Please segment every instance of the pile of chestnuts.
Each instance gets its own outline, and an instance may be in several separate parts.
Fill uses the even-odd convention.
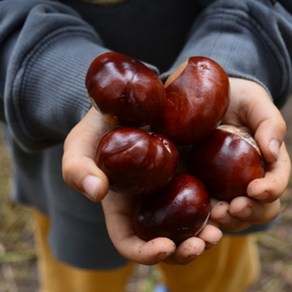
[[[245,196],[248,183],[252,180],[263,176],[265,171],[263,158],[255,141],[249,134],[231,125],[220,125],[229,104],[229,80],[222,67],[210,58],[199,56],[191,57],[173,74],[163,83],[157,74],[140,61],[126,55],[115,52],[108,52],[97,57],[89,66],[86,77],[86,87],[93,106],[111,119],[117,121],[117,126],[102,137],[97,148],[96,163],[108,177],[111,189],[124,195],[134,196],[136,200],[136,208],[134,212],[133,224],[136,234],[145,241],[162,236],[168,237],[178,244],[189,237],[194,236],[205,226],[210,213],[210,198],[229,201],[238,196]]]

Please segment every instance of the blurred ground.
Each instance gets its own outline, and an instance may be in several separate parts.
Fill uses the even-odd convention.
[[[4,148],[2,136],[1,135],[0,142],[0,226],[0,292],[32,292],[37,291],[35,288],[37,284],[36,263],[36,256],[33,244],[33,226],[31,223],[28,209],[21,206],[16,206],[9,200],[10,184],[10,162],[7,156]]]
[[[16,206],[9,200],[10,182],[10,164],[4,146],[2,137],[0,135],[0,235],[0,292],[36,292],[38,285],[36,268],[37,258],[33,244],[33,230],[34,228],[29,216],[29,211],[26,207]],[[292,181],[290,181],[290,185],[286,193],[283,198],[283,210],[281,223],[265,233],[258,235],[258,241],[262,265],[262,270],[260,280],[247,292],[288,292],[292,291],[292,198]],[[131,282],[129,283],[128,292],[152,292],[158,277],[157,272],[146,266],[139,266]],[[289,151],[292,157],[292,98],[282,111],[288,126],[288,133],[286,141]]]

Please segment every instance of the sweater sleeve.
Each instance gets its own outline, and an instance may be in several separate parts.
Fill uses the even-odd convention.
[[[192,27],[188,40],[182,51],[169,71],[165,73],[166,76],[190,56],[195,55],[207,56],[212,58],[220,64],[230,76],[248,79],[258,82],[268,90],[277,106],[282,106],[289,95],[292,91],[292,26],[292,6],[291,1],[247,0],[224,0],[212,1],[200,1],[208,4]]]
[[[89,108],[90,104],[85,90],[84,81],[86,71],[91,61],[98,55],[108,50],[102,46],[102,41],[93,29],[73,10],[55,1],[41,1],[31,0],[27,1],[5,0],[0,2],[0,83],[1,118],[11,130],[17,142],[28,151],[34,151],[61,142],[73,126],[79,121]]]

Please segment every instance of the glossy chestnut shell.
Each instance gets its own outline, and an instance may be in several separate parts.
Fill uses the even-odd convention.
[[[131,195],[144,195],[155,191],[163,187],[173,176],[176,170],[178,159],[178,153],[176,148],[172,142],[158,134],[152,133],[148,133],[138,128],[125,128],[121,127],[113,130],[104,135],[98,145],[96,159],[97,164],[105,173],[108,177],[111,189],[118,192]]]
[[[174,79],[170,83],[166,81],[166,88],[167,102],[162,113],[161,118],[158,122],[153,125],[153,130],[162,134],[172,140],[175,144],[184,145],[192,144],[202,139],[211,133],[219,124],[226,112],[229,102],[229,82],[228,77],[222,67],[217,63],[211,59],[205,57],[195,56],[188,59],[186,65],[180,74]]]
[[[194,145],[191,150],[189,164],[189,168],[191,173],[201,179],[207,188],[210,196],[219,200],[230,201],[234,198],[240,196],[246,196],[247,185],[254,179],[263,177],[265,173],[265,163],[255,140],[246,132],[238,128],[228,125],[224,125],[219,127],[209,136],[204,140]]]
[[[203,184],[197,178],[185,173],[177,173],[167,185],[163,189],[148,196],[137,202],[133,224],[135,233],[140,238],[147,241],[157,237],[166,237],[178,244],[188,238],[196,235],[205,225],[209,216],[210,210],[210,206],[208,194]]]
[[[93,105],[103,113],[116,117],[122,125],[129,126],[138,126],[149,125],[155,121],[160,114],[166,100],[166,96],[163,84],[159,78],[154,72],[141,62],[135,59],[123,54],[115,52],[108,52],[97,57],[89,66],[86,77],[86,86],[88,93]]]

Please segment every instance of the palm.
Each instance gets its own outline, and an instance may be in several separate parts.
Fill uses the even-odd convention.
[[[255,180],[250,183],[247,190],[248,197],[242,197],[234,199],[230,204],[224,203],[217,203],[212,210],[211,218],[222,227],[233,230],[240,230],[245,228],[252,224],[267,223],[277,216],[280,211],[280,204],[279,199],[287,187],[290,171],[290,160],[283,141],[285,134],[285,124],[279,111],[273,104],[270,97],[262,87],[254,82],[242,79],[230,78],[230,103],[226,114],[223,123],[230,124],[248,129],[255,138],[259,145],[263,155],[267,163],[266,173],[264,178]],[[280,148],[277,150],[277,143]]]

